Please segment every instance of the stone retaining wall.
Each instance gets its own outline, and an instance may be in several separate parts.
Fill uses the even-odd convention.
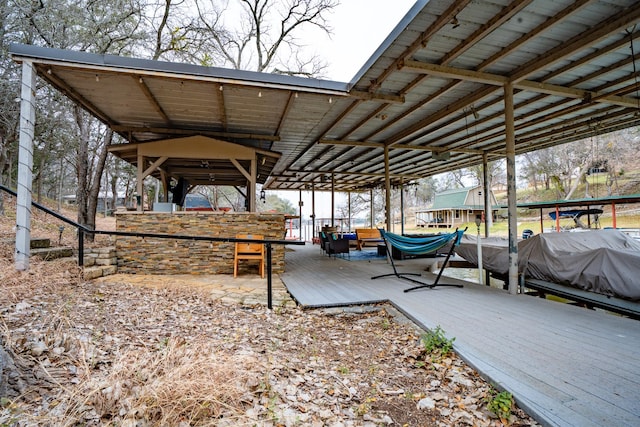
[[[168,274],[233,274],[234,243],[164,239],[129,237],[117,236],[116,247],[119,273]],[[239,233],[262,234],[266,239],[283,240],[285,231],[284,215],[278,214],[215,212],[176,212],[172,213],[156,212],[117,212],[116,217],[116,230],[123,232],[138,232],[233,238]],[[272,245],[272,272],[278,274],[284,272],[284,245]],[[240,261],[240,273],[258,273],[257,261]]]
[[[84,248],[83,271],[83,278],[89,280],[117,273],[117,254],[116,249],[113,245],[108,247],[94,248]]]

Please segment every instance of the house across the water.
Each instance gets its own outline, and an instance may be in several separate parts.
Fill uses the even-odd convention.
[[[416,212],[416,227],[453,228],[465,223],[474,222],[478,215],[484,220],[484,191],[482,186],[476,186],[444,191],[435,195],[433,205],[430,209],[421,210]],[[490,196],[493,218],[497,216],[498,206],[494,195],[491,191]]]

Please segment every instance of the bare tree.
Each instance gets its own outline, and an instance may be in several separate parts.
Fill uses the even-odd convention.
[[[495,181],[505,177],[506,172],[505,168],[505,164],[503,160],[498,160],[494,161],[487,162],[487,167],[488,185],[490,189]],[[479,165],[468,168],[468,174],[476,181],[479,186],[484,186],[484,173],[482,165]]]
[[[238,69],[250,69],[258,71],[269,71],[293,75],[316,76],[327,66],[316,57],[306,57],[302,54],[300,41],[296,37],[305,27],[315,26],[330,35],[331,30],[326,20],[326,15],[339,4],[334,0],[237,0],[236,4],[229,7],[229,2],[221,4],[212,0],[196,0],[199,22],[197,30],[201,38],[202,46],[211,46],[202,57],[201,63],[209,65],[223,65]],[[236,12],[240,7],[241,15],[237,26],[231,26],[225,18],[228,10]]]

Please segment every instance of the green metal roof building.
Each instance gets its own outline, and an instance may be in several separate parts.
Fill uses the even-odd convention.
[[[465,223],[474,222],[477,215],[484,216],[484,191],[482,186],[475,186],[449,190],[436,194],[434,198],[434,202],[432,207],[428,209],[416,212],[416,227],[452,228]],[[492,191],[490,195],[493,214],[494,218],[499,207]]]

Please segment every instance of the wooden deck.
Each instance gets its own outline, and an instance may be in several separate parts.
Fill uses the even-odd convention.
[[[440,287],[403,293],[412,283],[394,277],[372,280],[371,276],[392,272],[391,265],[384,260],[362,261],[329,258],[321,254],[318,246],[307,245],[286,253],[286,271],[281,277],[292,296],[303,307],[324,307],[374,303],[388,301],[422,328],[433,328],[440,325],[448,337],[455,338],[454,347],[456,352],[488,380],[512,393],[519,405],[542,424],[550,426],[640,426],[640,321],[600,311],[596,311],[524,295],[511,295],[502,290],[465,282],[464,288]],[[413,259],[397,261],[398,270],[405,272],[421,272],[423,280],[432,282],[436,275],[423,271],[427,260]],[[443,277],[442,283],[461,282]]]

